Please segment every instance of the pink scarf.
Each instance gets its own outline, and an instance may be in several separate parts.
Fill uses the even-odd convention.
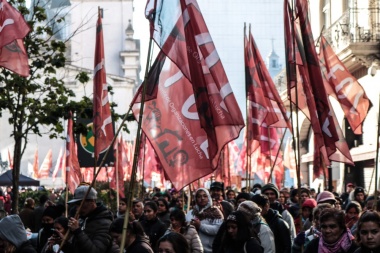
[[[347,229],[347,231],[343,233],[340,239],[336,242],[332,244],[329,244],[324,241],[323,236],[320,237],[318,248],[318,253],[330,253],[347,252],[350,247],[351,247],[354,237],[351,233],[349,229]]]

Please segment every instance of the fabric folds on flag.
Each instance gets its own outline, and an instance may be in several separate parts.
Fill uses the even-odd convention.
[[[69,116],[68,122],[66,142],[66,172],[65,177],[66,185],[68,186],[71,193],[74,194],[75,189],[78,187],[81,181],[82,177],[80,169],[80,167],[77,155],[76,146],[74,141],[73,124],[72,115],[70,112],[70,118]]]
[[[114,153],[116,160],[113,176],[111,177],[110,184],[110,188],[114,189],[114,190],[118,189],[118,193],[120,197],[124,198],[125,196],[124,178],[125,173],[125,169],[127,165],[128,162],[126,158],[126,152],[123,139],[119,138],[115,145],[115,151]]]
[[[49,149],[49,150],[39,170],[39,179],[41,179],[48,178],[49,176],[50,171],[52,167],[52,149]]]
[[[52,174],[52,178],[53,182],[54,182],[59,171],[61,171],[62,174],[64,174],[63,172],[65,171],[66,165],[66,150],[62,150],[64,149],[61,147],[56,163],[54,170]]]
[[[93,110],[93,128],[95,139],[95,149],[94,154],[96,158],[109,147],[113,139],[114,135],[110,106],[108,98],[108,91],[106,79],[104,48],[103,33],[101,16],[99,11],[96,30],[96,41],[95,52],[94,69]]]
[[[13,169],[13,158],[12,158],[10,150],[8,148],[8,158],[9,168],[12,169]]]
[[[330,160],[352,164],[352,159],[344,159],[351,157],[347,148],[341,146],[347,146],[346,142],[340,138],[339,126],[330,107],[325,88],[322,84],[323,80],[320,67],[313,40],[308,12],[308,5],[306,0],[299,0],[295,1],[295,7],[297,11],[294,15],[298,18],[293,22],[291,16],[293,13],[287,0],[284,0],[284,7],[285,35],[285,42],[286,46],[288,91],[289,100],[296,104],[309,118],[314,135],[314,161],[313,168],[315,177],[319,176],[323,168],[330,165]],[[299,91],[299,101],[295,101],[295,88]],[[342,156],[336,154],[339,152],[345,154]]]
[[[28,57],[25,49],[24,44],[22,39],[29,33],[30,29],[24,18],[19,11],[12,6],[5,0],[0,0],[0,46],[0,66],[1,66],[21,76],[25,77],[29,76],[30,72],[28,61]]]
[[[29,33],[30,29],[24,18],[20,12],[12,6],[5,0],[0,0],[0,27],[1,25],[0,34],[0,49],[17,39],[22,39]]]
[[[30,72],[30,66],[29,68],[28,58],[24,45],[23,41],[21,39],[17,39],[6,45],[1,48],[0,49],[0,66],[1,66],[21,76],[25,77],[29,76]]]
[[[325,38],[321,35],[320,50],[319,57],[324,80],[324,85],[328,94],[338,100],[351,127],[355,134],[362,134],[362,124],[367,115],[368,111],[371,107],[371,103],[366,94],[363,88],[358,81],[347,69],[337,56]]]
[[[170,59],[166,59],[159,76],[157,98],[146,102],[142,126],[145,133],[153,146],[168,177],[176,189],[180,189],[194,181],[212,172],[218,166],[218,162],[221,151],[228,142],[238,137],[244,123],[240,110],[234,96],[221,62],[196,1],[177,0],[169,1],[151,1],[147,3],[146,12],[154,15],[148,15],[154,29],[154,38],[163,53]],[[138,112],[138,104],[134,104],[134,112],[136,119]]]

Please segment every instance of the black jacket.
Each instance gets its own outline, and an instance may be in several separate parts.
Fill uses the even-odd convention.
[[[251,252],[258,253],[263,253],[264,251],[260,244],[260,242],[256,239],[252,237],[253,238],[251,238],[243,244],[239,243],[240,244],[230,245],[226,245],[228,246],[224,248],[219,251],[221,253],[247,253],[245,252],[253,253]]]
[[[126,249],[126,253],[153,253],[153,251],[149,243],[149,239],[147,237],[143,237],[137,236],[134,242]]]
[[[291,239],[290,230],[288,224],[283,220],[281,215],[277,211],[270,208],[269,209],[267,213],[264,217],[268,224],[274,235],[275,243],[276,253],[290,253],[291,251]]]
[[[315,238],[309,243],[304,251],[304,253],[318,253],[318,249],[319,241],[320,238]],[[347,252],[343,252],[346,253],[354,253],[357,248],[357,245],[353,242],[351,246]],[[338,253],[344,253],[342,252],[335,252]]]
[[[367,248],[363,246],[361,246],[361,247],[357,249],[354,253],[380,253],[380,247],[376,248],[377,249],[372,249],[372,250]]]
[[[140,222],[143,228],[145,233],[149,238],[150,243],[153,249],[154,248],[155,249],[157,245],[156,244],[159,238],[163,236],[165,234],[166,230],[166,226],[163,222],[159,221],[157,217],[152,220],[149,220],[145,219],[141,221]]]
[[[86,217],[81,217],[80,222],[81,228],[80,228],[73,232],[73,238],[72,243],[74,251],[70,253],[103,253],[110,249],[112,245],[112,238],[109,232],[109,229],[113,219],[113,215],[107,208],[100,204],[98,204],[97,208]]]
[[[27,241],[21,245],[15,252],[16,253],[37,253],[37,252],[30,242],[31,241]]]

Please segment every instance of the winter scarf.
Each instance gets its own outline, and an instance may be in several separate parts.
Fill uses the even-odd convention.
[[[318,248],[318,253],[330,253],[347,252],[351,246],[354,238],[349,229],[347,229],[347,231],[343,233],[339,240],[333,244],[329,244],[325,242],[323,236],[320,237]]]

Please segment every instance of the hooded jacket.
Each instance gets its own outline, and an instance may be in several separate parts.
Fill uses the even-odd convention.
[[[201,208],[196,204],[193,208],[193,210],[189,211],[186,216],[186,222],[190,222],[191,220],[196,218],[200,220],[200,226],[198,232],[203,248],[205,253],[212,253],[212,245],[215,237],[220,227],[223,222],[223,215],[221,211],[216,207],[212,206],[212,200],[210,195],[207,189],[203,188],[199,188],[196,192],[195,197],[199,191],[203,191],[207,194],[208,202],[205,207]]]
[[[19,216],[17,215],[11,215],[3,218],[0,222],[0,238],[7,241],[11,242],[16,248],[16,252],[19,253],[36,253],[36,251],[31,245],[27,238],[26,232],[23,224]]]
[[[101,204],[98,204],[97,208],[86,217],[81,217],[79,221],[81,228],[74,231],[73,234],[73,239],[72,243],[74,250],[72,253],[103,253],[107,251],[112,245],[112,238],[109,232],[109,229],[113,219],[113,216],[111,212]]]
[[[277,211],[270,208],[269,209],[267,213],[264,217],[273,233],[275,242],[276,253],[290,253],[291,251],[291,239],[290,230],[288,224],[282,218],[278,211]]]

